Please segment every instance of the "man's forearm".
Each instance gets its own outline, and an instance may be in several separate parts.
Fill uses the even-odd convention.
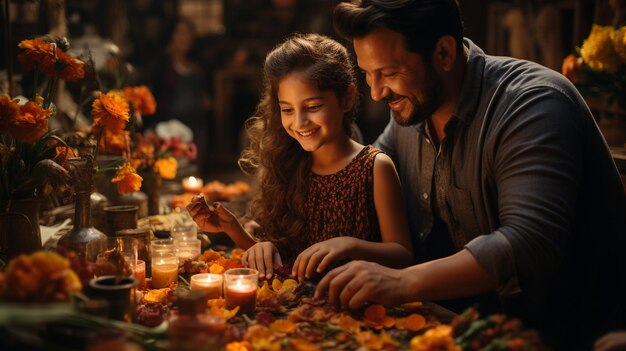
[[[463,297],[472,296],[496,290],[496,285],[495,281],[479,264],[474,257],[468,250],[465,249],[453,255],[410,267],[405,269],[408,285],[406,301],[423,300],[440,300]]]

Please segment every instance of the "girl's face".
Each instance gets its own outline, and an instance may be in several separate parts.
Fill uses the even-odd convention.
[[[278,84],[278,99],[283,127],[290,136],[297,140],[305,151],[313,152],[346,136],[342,124],[344,109],[333,90],[321,91],[301,72],[293,72],[286,75]]]

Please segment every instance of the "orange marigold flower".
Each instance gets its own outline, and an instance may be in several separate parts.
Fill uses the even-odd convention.
[[[48,251],[37,251],[28,255],[20,255],[10,261],[5,270],[6,278],[6,297],[11,301],[38,302],[68,301],[70,293],[81,291],[82,285],[75,272],[71,269],[69,261],[56,253]]]
[[[564,60],[562,64],[562,74],[571,81],[575,82],[576,78],[576,74],[582,69],[583,63],[581,58],[579,58],[573,54],[569,54]]]
[[[99,147],[99,151],[105,154],[118,155],[122,155],[127,148],[130,144],[130,132],[123,130],[110,130],[106,128],[104,130],[104,134],[100,137],[101,131],[102,133],[102,128],[94,127],[93,132],[95,137],[100,139]]]
[[[111,91],[105,94],[100,94],[94,101],[92,105],[92,114],[95,126],[103,126],[107,129],[117,131],[124,129],[126,124],[129,120],[129,106],[125,99],[118,93],[114,91]]]
[[[5,131],[11,123],[12,124],[16,117],[19,112],[19,106],[16,100],[12,100],[6,96],[0,96],[0,128]]]
[[[154,165],[154,170],[158,172],[162,178],[167,179],[173,179],[176,177],[177,165],[177,160],[173,157],[169,157],[167,158],[161,158],[157,160]]]
[[[131,165],[130,163],[127,163],[117,171],[116,176],[112,180],[113,183],[116,183],[118,191],[121,195],[128,193],[134,192],[140,189],[143,178],[137,174],[135,169]]]
[[[242,342],[231,342],[225,345],[225,351],[251,351],[252,349],[251,345],[247,342],[246,341]]]
[[[461,349],[454,341],[452,333],[452,327],[448,325],[441,325],[428,330],[424,334],[414,337],[410,342],[410,347],[412,351],[428,351],[432,350],[453,351],[461,351]]]
[[[130,87],[125,87],[123,90],[124,94],[128,100],[134,104],[135,111],[140,113],[143,115],[150,115],[156,113],[156,103],[155,99],[153,95],[147,86],[143,85],[142,86]]]
[[[40,104],[30,101],[20,107],[15,119],[9,124],[8,128],[10,132],[18,141],[26,143],[33,143],[35,142],[48,132],[48,120],[52,111],[43,108]]]
[[[76,157],[75,153],[73,152],[72,148],[64,146],[58,146],[56,147],[55,148],[55,156],[53,157],[53,161],[67,169],[69,168],[67,167],[66,167],[68,159]]]
[[[60,66],[59,78],[69,81],[76,81],[83,78],[85,74],[84,69],[84,62],[81,61],[73,57],[59,49],[57,49],[57,53],[59,68]]]
[[[54,73],[55,65],[55,45],[44,40],[40,39],[32,39],[28,40],[24,40],[17,45],[24,50],[17,56],[24,70],[29,71],[37,69],[42,71],[51,77]]]
[[[137,133],[136,136],[133,153],[133,158],[137,158],[146,159],[150,161],[154,158],[155,148],[154,144],[149,141],[148,139],[144,138],[141,134]]]

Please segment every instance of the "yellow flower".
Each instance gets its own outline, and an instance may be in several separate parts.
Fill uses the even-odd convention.
[[[616,73],[620,67],[620,60],[615,51],[613,43],[613,38],[615,34],[614,28],[610,26],[600,26],[594,24],[591,32],[589,36],[584,42],[580,50],[580,53],[585,63],[589,65],[592,69],[600,71],[606,71],[610,73]]]
[[[14,120],[9,124],[8,128],[10,132],[18,141],[26,143],[34,143],[48,132],[48,120],[52,111],[43,108],[40,104],[30,101],[20,107],[19,111]]]
[[[154,170],[158,172],[162,178],[167,179],[172,179],[176,177],[177,165],[177,160],[173,157],[169,157],[167,158],[163,158],[157,159],[154,165]]]
[[[112,180],[113,183],[116,183],[118,191],[121,195],[128,193],[134,192],[140,189],[143,178],[137,174],[135,170],[130,163],[127,163],[117,171],[116,176]]]
[[[623,64],[626,64],[626,26],[622,26],[622,27],[618,29],[614,36],[613,40],[614,48],[616,52],[620,58]]]
[[[125,99],[117,92],[111,91],[106,94],[100,94],[94,101],[92,105],[92,115],[94,119],[94,126],[103,126],[107,129],[113,131],[118,131],[124,129],[126,124],[129,120],[129,106]]]

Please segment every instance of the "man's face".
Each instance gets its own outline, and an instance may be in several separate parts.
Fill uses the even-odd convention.
[[[416,124],[430,117],[442,104],[443,100],[442,81],[430,63],[425,63],[421,55],[406,50],[403,37],[400,33],[387,29],[379,29],[363,37],[354,40],[354,47],[357,57],[358,65],[366,73],[366,80],[371,90],[371,96],[374,101],[384,100],[391,109],[392,115],[398,124],[406,126]]]

